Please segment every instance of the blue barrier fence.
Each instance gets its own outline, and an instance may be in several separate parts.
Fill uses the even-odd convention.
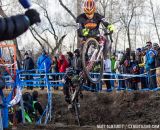
[[[118,82],[117,90],[126,90],[131,91],[131,90],[127,85],[126,87],[126,83],[125,84],[125,86],[122,86],[121,83],[122,82],[127,82],[131,79],[134,78],[139,78],[141,83],[141,80],[145,80],[146,84],[145,88],[141,89],[144,90],[148,90],[149,86],[150,78],[155,76],[157,75],[150,75],[149,73],[133,75],[131,74],[122,74],[108,73],[104,73],[104,75],[110,75],[110,79],[102,79],[102,81],[100,83],[96,84],[92,84],[91,86],[87,85],[83,86],[83,89],[88,90],[97,91],[101,91],[102,89],[102,85],[104,84],[105,80],[110,80],[111,85],[113,90],[115,88],[114,83],[115,80],[119,81]],[[19,79],[21,87],[27,87],[25,86],[32,87],[46,87],[45,74],[43,70],[39,70],[23,71],[23,70],[18,72],[20,80]],[[65,73],[47,73],[48,79],[48,85],[51,87],[62,87],[65,85],[62,83],[62,79]],[[93,74],[94,76],[97,74]],[[157,88],[156,89],[157,91]]]
[[[45,70],[35,70],[27,71],[21,70],[23,71],[17,71],[17,77],[16,82],[12,81],[13,80],[9,77],[11,76],[5,75],[4,78],[6,83],[6,87],[9,87],[13,89],[17,84],[21,86],[22,88],[25,87],[47,87],[48,91],[48,102],[45,109],[44,114],[41,116],[47,115],[51,115],[47,117],[45,121],[45,125],[47,123],[49,118],[51,119],[52,115],[51,117],[52,103],[52,98],[51,87],[62,87],[65,85],[62,83],[62,79],[64,75],[64,73],[46,73]],[[140,90],[143,91],[151,91],[149,90],[155,91],[159,91],[160,89],[160,88],[148,88],[149,83],[151,82],[150,79],[160,75],[152,74],[148,73],[135,75],[125,74],[103,73],[105,74],[103,75],[110,75],[111,78],[110,79],[102,79],[102,81],[100,83],[92,85],[86,85],[82,86],[83,89],[91,91],[101,91],[102,89],[103,82],[106,80],[109,80],[110,83],[111,81],[112,87],[108,92],[110,92],[114,89],[115,89],[113,80],[118,80],[118,82],[124,81],[128,81],[129,79],[136,78],[145,79],[145,82],[147,82],[146,87]],[[11,100],[13,90],[10,93],[7,97],[4,96],[2,91],[0,88],[0,95],[2,98],[3,104],[6,105],[4,104],[10,101],[8,100]],[[7,128],[8,126],[8,118],[6,113],[8,113],[8,109],[6,108],[2,110],[4,114],[3,117],[3,124],[4,128]],[[124,90],[131,91],[133,90],[126,86],[123,86],[125,87],[119,85],[117,90]],[[40,124],[42,117],[41,117],[37,124]],[[96,76],[96,74],[92,74],[95,76]]]

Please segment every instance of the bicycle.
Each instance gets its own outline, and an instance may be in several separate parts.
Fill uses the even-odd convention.
[[[88,38],[84,44],[83,43],[82,52],[82,64],[84,72],[88,80],[89,80],[93,83],[99,83],[103,76],[104,68],[104,63],[103,65],[105,51],[109,51],[109,48],[105,49],[106,46],[110,47],[110,43],[113,42],[111,32],[109,32],[105,29],[103,29],[105,33],[104,35],[100,35],[93,38]],[[98,39],[100,40],[97,40]]]
[[[67,70],[70,72],[66,72],[66,77],[67,77],[71,80],[66,79],[65,78],[65,82],[67,80],[68,92],[69,98],[68,96],[67,101],[72,107],[68,109],[70,110],[73,115],[74,112],[76,119],[77,123],[80,127],[80,111],[79,107],[80,109],[79,96],[81,95],[80,91],[81,93],[81,87],[83,83],[83,81],[82,76],[81,78],[78,74],[76,78],[72,78],[77,74],[73,72],[75,70]],[[67,91],[66,89],[65,91]]]

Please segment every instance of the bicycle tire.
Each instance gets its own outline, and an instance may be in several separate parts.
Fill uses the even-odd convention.
[[[81,126],[80,123],[80,111],[77,105],[77,102],[74,102],[75,115],[76,117],[77,123],[80,127]]]
[[[86,53],[87,53],[90,46],[93,45],[94,45],[95,48],[99,50],[100,46],[99,47],[99,43],[96,39],[92,38],[89,38],[85,43],[83,46],[82,53],[82,64],[84,72],[88,80],[89,80],[93,83],[99,83],[101,80],[103,76],[103,69],[104,71],[103,67],[104,69],[103,60],[104,60],[103,55],[103,50],[102,53],[100,55],[100,68],[99,75],[96,79],[91,77],[89,70],[88,72],[86,57]]]

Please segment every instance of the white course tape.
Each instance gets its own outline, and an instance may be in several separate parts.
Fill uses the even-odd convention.
[[[22,95],[22,89],[19,87],[17,87],[16,94],[14,98],[9,102],[8,107],[14,106],[15,105],[20,102]]]

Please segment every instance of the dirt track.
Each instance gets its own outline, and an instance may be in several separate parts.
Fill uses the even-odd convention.
[[[36,126],[24,126],[23,124],[23,130],[32,130],[30,129],[39,130],[37,129],[51,130],[55,129],[56,130],[94,130],[98,124],[110,125],[117,124],[139,124],[146,125],[150,124],[153,125],[158,125],[160,122],[160,93],[158,92],[119,92],[105,93],[107,92],[101,93],[97,93],[85,92],[84,95],[84,99],[80,101],[81,103],[80,114],[81,112],[81,125],[84,127],[77,127],[76,125],[74,116],[67,110],[67,105],[64,101],[64,98],[62,94],[55,94],[54,97],[54,106],[55,111],[54,116],[54,120],[46,127],[42,126],[37,128]],[[44,95],[41,95],[42,100],[43,104],[45,102],[44,97]],[[19,126],[19,129],[22,130],[22,126]]]

